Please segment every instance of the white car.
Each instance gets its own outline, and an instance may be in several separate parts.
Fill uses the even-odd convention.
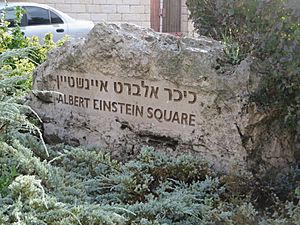
[[[4,3],[0,3],[0,16],[2,15],[4,10],[6,10],[6,20],[10,23],[9,27],[14,27],[14,22],[15,14],[14,10],[17,5],[25,9],[25,13],[22,18],[21,23],[21,29],[25,36],[29,37],[33,36],[37,36],[41,41],[46,33],[53,32],[53,41],[57,41],[65,35],[76,38],[85,36],[94,26],[94,23],[91,21],[77,20],[72,18],[66,14],[45,4],[29,3],[15,3],[8,3],[7,7]]]

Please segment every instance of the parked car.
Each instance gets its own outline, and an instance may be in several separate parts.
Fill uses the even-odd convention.
[[[37,36],[41,41],[46,33],[53,32],[53,40],[57,41],[63,37],[64,35],[68,35],[75,38],[84,36],[93,28],[94,24],[92,21],[77,20],[72,18],[66,14],[54,8],[44,4],[30,3],[21,3],[15,3],[8,3],[7,6],[3,3],[0,3],[0,14],[2,15],[5,9],[6,11],[6,20],[10,23],[9,27],[15,26],[14,22],[15,16],[15,7],[19,6],[25,9],[25,13],[22,18],[21,23],[21,29],[25,36],[29,37],[33,36]]]

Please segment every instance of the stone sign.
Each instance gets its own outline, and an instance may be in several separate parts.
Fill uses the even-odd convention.
[[[161,150],[176,153],[198,154],[214,163],[219,170],[227,170],[233,167],[242,168],[265,157],[271,157],[269,152],[263,152],[251,161],[250,156],[256,143],[255,138],[261,133],[253,128],[265,118],[247,104],[249,93],[256,88],[259,79],[250,70],[251,60],[247,59],[237,67],[224,72],[219,64],[223,54],[222,46],[218,42],[203,37],[199,39],[179,38],[169,35],[156,33],[149,29],[144,29],[128,24],[117,25],[101,23],[95,26],[87,39],[79,42],[71,42],[51,54],[46,62],[37,69],[34,76],[34,93],[30,104],[43,120],[45,138],[50,143],[63,142],[75,145],[97,146],[110,151],[115,155],[124,158],[137,153],[143,145],[152,145]],[[285,164],[290,158],[290,153],[278,151],[279,147],[274,145],[279,139],[271,140],[274,150],[271,154],[276,154],[277,163]]]
[[[127,120],[139,123],[154,124],[160,129],[167,127],[167,129],[176,128],[174,125],[182,125],[182,127],[188,129],[196,126],[196,121],[197,103],[197,92],[189,90],[180,90],[169,82],[157,82],[144,80],[117,78],[109,76],[97,75],[91,75],[87,78],[83,78],[81,74],[70,74],[69,76],[65,75],[57,75],[56,81],[57,83],[57,91],[62,93],[54,100],[58,103],[81,108],[89,110],[89,115],[94,116],[105,115],[117,118],[120,117],[120,120]]]

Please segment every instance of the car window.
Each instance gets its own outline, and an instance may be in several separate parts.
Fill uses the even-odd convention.
[[[52,24],[63,24],[64,23],[62,19],[56,14],[54,12],[50,11],[51,23]]]
[[[45,9],[38,7],[33,7],[29,6],[31,7],[25,7],[27,14],[27,21],[28,25],[46,25],[50,24],[49,11]]]

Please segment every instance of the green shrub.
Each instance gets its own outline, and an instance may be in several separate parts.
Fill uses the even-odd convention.
[[[8,187],[12,182],[17,175],[16,168],[14,167],[10,167],[13,165],[1,164],[0,169],[1,169],[0,176],[0,196],[6,196],[8,193]]]
[[[44,43],[40,44],[38,39],[34,36],[32,39],[24,37],[20,28],[20,22],[22,14],[24,13],[22,8],[16,7],[15,13],[16,17],[15,26],[9,33],[8,28],[8,22],[5,21],[5,12],[1,19],[0,36],[0,109],[0,141],[4,141],[11,144],[14,140],[23,135],[24,131],[39,137],[43,146],[44,145],[42,135],[37,125],[33,124],[27,115],[34,114],[37,116],[28,106],[24,105],[24,97],[31,89],[32,77],[32,73],[36,66],[46,60],[48,52],[54,48],[62,44],[63,41],[55,44],[52,39],[52,34],[47,34],[44,39]]]
[[[194,23],[196,29],[200,34],[210,36],[225,43],[224,50],[230,63],[235,64],[247,56],[255,57],[260,65],[257,67],[258,73],[265,75],[261,89],[257,93],[253,93],[252,99],[263,109],[274,112],[272,114],[278,118],[282,118],[284,123],[289,127],[295,129],[296,121],[298,121],[300,105],[300,71],[299,67],[300,61],[300,18],[296,10],[288,9],[286,0],[276,0],[272,1],[260,0],[214,0],[210,1],[204,0],[187,0],[187,6],[191,12],[190,16]]]
[[[180,225],[191,224],[250,224],[273,224],[284,221],[288,224],[298,224],[300,206],[295,203],[276,202],[278,209],[274,215],[269,215],[268,210],[260,211],[251,203],[250,192],[237,192],[246,186],[248,178],[222,178],[222,183],[216,174],[212,173],[205,162],[197,158],[184,156],[174,157],[156,152],[150,148],[144,148],[138,158],[123,164],[111,158],[97,149],[86,149],[57,146],[49,148],[50,156],[49,161],[43,161],[34,155],[34,152],[16,141],[12,146],[0,142],[0,153],[3,164],[10,165],[15,165],[19,174],[10,184],[5,196],[0,197],[0,224],[11,224],[15,222],[27,224],[119,224],[176,224]],[[157,177],[153,176],[153,172],[163,175]],[[166,168],[173,168],[173,172],[167,172]]]

